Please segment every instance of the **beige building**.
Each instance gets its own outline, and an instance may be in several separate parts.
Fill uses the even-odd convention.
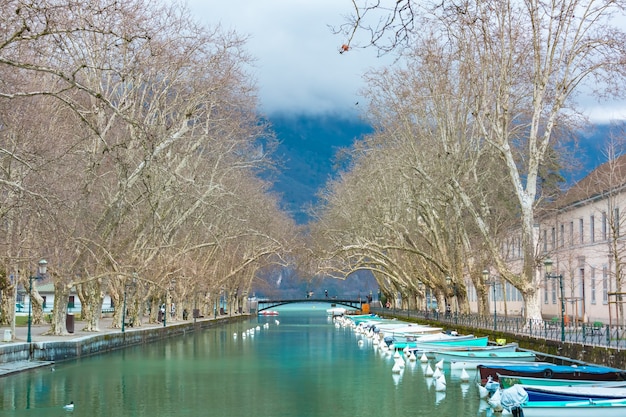
[[[618,297],[624,289],[624,270],[626,263],[626,156],[622,156],[599,167],[538,213],[536,232],[538,259],[551,259],[553,263],[552,274],[562,275],[566,321],[592,323],[598,321],[616,324],[624,320]],[[489,288],[489,307],[499,315],[516,316],[523,312],[523,300],[520,293],[508,283],[503,285],[500,281]],[[541,262],[536,271],[542,283],[539,289],[542,302],[542,316],[548,320],[561,314],[561,296],[559,279],[549,279],[545,277],[545,270]],[[521,267],[522,251],[519,236],[512,236],[502,249],[511,268]],[[468,299],[472,308],[476,309],[476,291],[468,281]]]

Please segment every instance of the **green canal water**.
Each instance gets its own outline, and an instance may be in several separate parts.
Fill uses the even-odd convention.
[[[401,373],[392,373],[393,358],[373,348],[371,342],[347,328],[337,328],[326,314],[327,304],[304,304],[297,308],[282,308],[278,317],[260,317],[145,346],[139,346],[107,354],[56,364],[53,371],[44,368],[1,378],[0,417],[20,416],[149,417],[172,416],[334,417],[405,416],[486,416],[485,403],[480,401],[474,381],[462,384],[459,372],[444,368],[447,384],[446,392],[436,392],[432,379],[424,377],[424,366],[419,361],[407,364]],[[62,406],[72,400],[76,404],[73,412],[65,411]],[[243,338],[242,333],[258,327],[254,334]]]

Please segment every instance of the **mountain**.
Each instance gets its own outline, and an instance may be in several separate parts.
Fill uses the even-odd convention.
[[[355,117],[349,118],[333,115],[290,115],[281,114],[270,116],[269,121],[280,143],[274,157],[282,164],[282,168],[274,183],[274,190],[282,196],[283,208],[293,216],[297,223],[304,224],[308,222],[309,218],[307,211],[308,207],[317,203],[317,193],[336,172],[335,155],[339,149],[351,146],[355,140],[373,131],[370,125]]]
[[[278,160],[281,170],[273,179],[273,191],[282,196],[282,208],[290,213],[298,224],[306,224],[309,220],[308,208],[317,203],[317,193],[337,171],[338,165],[334,156],[340,149],[350,147],[356,139],[373,131],[370,125],[355,117],[351,118],[334,115],[296,115],[276,114],[267,119],[279,142],[274,158]],[[253,289],[256,296],[280,296],[288,298],[303,297],[310,291],[319,296],[326,291],[332,296],[366,296],[370,291],[377,292],[378,286],[372,274],[367,271],[361,271],[343,280],[323,278],[304,279],[288,269],[281,269],[260,277]]]

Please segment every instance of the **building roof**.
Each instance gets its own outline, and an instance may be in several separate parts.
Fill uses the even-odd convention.
[[[571,187],[555,201],[549,206],[553,209],[560,209],[586,203],[590,200],[594,200],[602,197],[611,192],[615,192],[623,189],[626,185],[626,155],[623,155],[599,166],[588,175]]]

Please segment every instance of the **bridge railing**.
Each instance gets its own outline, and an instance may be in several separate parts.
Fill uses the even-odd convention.
[[[609,347],[621,349],[626,348],[626,330],[624,326],[610,325],[598,322],[592,323],[566,323],[562,326],[560,318],[545,320],[526,320],[518,316],[503,317],[483,316],[472,314],[440,313],[435,311],[376,308],[371,308],[371,312],[383,315],[389,313],[397,317],[405,317],[409,319],[420,319],[436,321],[451,326],[459,326],[489,330],[559,341],[563,339],[567,342]]]

